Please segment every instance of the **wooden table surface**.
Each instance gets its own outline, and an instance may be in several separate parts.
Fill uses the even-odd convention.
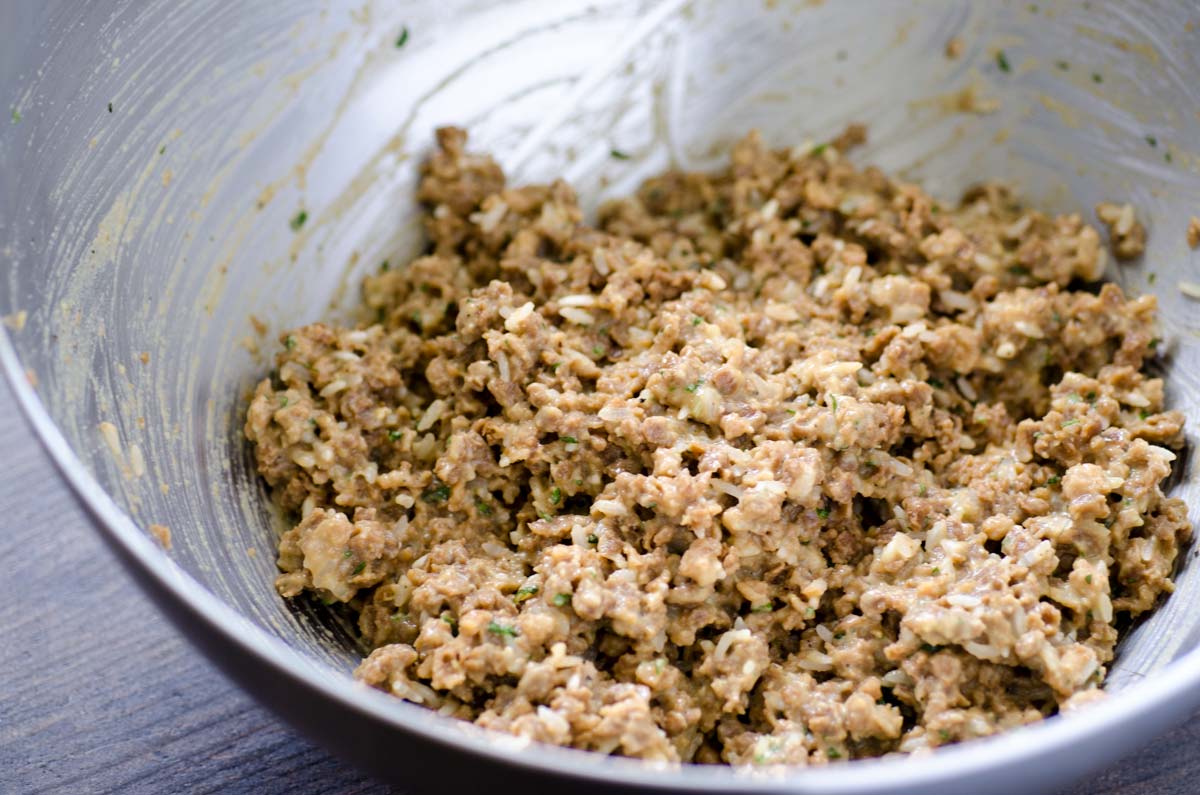
[[[0,378],[0,473],[0,560],[5,561],[0,577],[0,793],[254,793],[258,795],[321,793],[382,793],[390,791],[290,730],[224,678],[170,626],[130,580],[73,501],[20,416],[6,384]],[[1105,772],[1059,795],[1172,795],[1200,792],[1200,721],[1195,719],[1160,739],[1148,739],[1144,750],[1111,765]]]

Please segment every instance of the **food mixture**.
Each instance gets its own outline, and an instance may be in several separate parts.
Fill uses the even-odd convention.
[[[772,152],[752,132],[732,149],[730,166],[719,174],[664,173],[586,223],[568,184],[511,188],[491,158],[468,152],[463,131],[443,128],[420,184],[429,253],[365,279],[366,320],[355,327],[313,324],[285,334],[276,372],[256,387],[245,428],[262,474],[296,525],[279,539],[280,593],[346,604],[372,650],[356,673],[364,682],[439,712],[534,740],[648,759],[741,764],[812,764],[928,748],[1023,725],[1098,697],[1121,629],[1171,591],[1172,566],[1190,531],[1183,502],[1163,496],[1182,437],[1183,415],[1163,408],[1163,382],[1143,372],[1155,352],[1155,300],[1100,283],[1108,248],[1079,214],[1049,216],[1023,207],[1000,185],[971,189],[956,208],[844,156],[865,134],[854,126],[826,145]],[[1131,207],[1101,206],[1114,254],[1137,257],[1146,237]]]

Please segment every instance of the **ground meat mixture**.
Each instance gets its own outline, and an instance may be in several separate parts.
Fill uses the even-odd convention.
[[[1142,370],[1155,353],[1154,296],[1127,297],[1116,284],[1098,284],[1107,258],[1101,235],[1077,215],[1050,216],[1021,207],[1002,186],[978,186],[954,208],[844,156],[864,133],[854,126],[830,144],[772,152],[753,132],[732,148],[730,166],[719,174],[664,173],[586,223],[566,183],[511,188],[491,158],[467,152],[464,132],[444,128],[418,188],[430,244],[424,256],[366,279],[364,322],[351,328],[314,324],[285,334],[276,372],[256,387],[245,428],[263,476],[297,524],[280,538],[278,591],[290,598],[307,592],[355,612],[370,654],[356,673],[367,683],[440,712],[534,740],[648,759],[744,764],[812,764],[934,747],[1028,723],[1097,697],[1122,627],[1172,589],[1171,568],[1190,531],[1183,502],[1163,496],[1182,437],[1183,415],[1163,408],[1163,383]],[[1102,207],[1120,257],[1140,252],[1145,235],[1129,207]]]

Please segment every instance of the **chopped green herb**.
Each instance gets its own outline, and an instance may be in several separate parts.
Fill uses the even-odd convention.
[[[1123,501],[1123,505],[1127,507],[1132,505],[1134,503],[1133,502],[1132,498],[1125,498]]]
[[[347,559],[351,558],[353,555],[352,551],[350,549],[346,549],[343,554],[343,557]]]
[[[704,322],[702,318],[698,316],[694,316],[691,321],[693,326],[697,326]]]
[[[282,407],[287,407],[289,404],[289,398],[285,395],[281,395],[279,399],[279,405]]]
[[[560,503],[562,497],[562,493],[560,488],[557,486],[551,489],[549,497],[552,504],[556,505]]]
[[[1156,282],[1157,278],[1157,274],[1154,272],[1149,272],[1147,275],[1147,282],[1152,285]]]
[[[918,486],[918,495],[923,497],[927,495],[928,488],[926,484],[923,483]]]
[[[308,216],[306,210],[301,210],[290,220],[289,225],[293,231],[299,231],[306,221]]]
[[[1146,135],[1145,140],[1149,146],[1153,147],[1157,147],[1158,143],[1157,138],[1153,135]]]
[[[605,351],[605,347],[598,345],[592,347],[593,356],[594,355],[598,357],[603,355]]]
[[[846,633],[842,632],[838,632],[833,635],[834,640],[840,640],[844,638]]]
[[[1019,266],[1012,266],[1008,268],[1008,273],[1019,276],[1024,276],[1029,275],[1030,271],[1027,267],[1017,265]]]
[[[1082,401],[1081,396],[1076,393],[1070,393],[1067,397],[1068,402],[1073,403],[1078,403]]]
[[[1157,346],[1161,343],[1161,339],[1156,337],[1151,339],[1148,344],[1148,347],[1153,350],[1157,348]]]
[[[493,508],[491,504],[480,498],[476,498],[475,502],[475,506],[480,515],[489,516],[493,513]]]
[[[1093,580],[1093,575],[1089,574],[1085,576],[1085,582],[1088,584],[1092,584]]]
[[[403,48],[409,39],[409,30],[405,25],[402,29],[395,43],[395,48]]]
[[[1007,73],[1011,72],[1011,66],[1004,51],[997,51],[996,58],[996,62],[999,69],[1003,72]]]
[[[686,386],[685,390],[690,393],[694,393],[700,388],[703,383],[702,378],[693,383]]]
[[[1101,74],[1097,72],[1093,72],[1091,77],[1092,77],[1093,82],[1099,84],[1103,82],[1103,78]]]
[[[575,479],[574,481],[575,485],[579,486],[583,485],[584,480],[580,479]]]
[[[828,147],[828,143],[822,143],[813,147],[811,151],[811,155],[815,157],[821,156]]]
[[[448,485],[439,483],[435,486],[430,487],[421,494],[421,499],[428,503],[434,503],[445,502],[450,497],[451,490]]]
[[[831,408],[835,413],[838,409],[838,403],[836,394],[830,396]]]
[[[1069,69],[1069,63],[1064,60],[1056,60],[1056,66],[1061,70],[1065,71]]]
[[[931,574],[936,576],[940,574],[940,567],[934,567],[931,572]]]
[[[559,437],[561,441],[565,444],[578,444],[578,440],[574,437],[569,435],[563,435]]]
[[[823,519],[828,519],[830,515],[830,511],[826,508],[822,507],[815,510],[819,518]]]
[[[352,575],[357,575],[362,573],[366,567],[366,562],[360,562],[355,568]]]
[[[589,545],[596,545],[598,542],[598,536],[593,533],[588,535],[586,540]]]
[[[110,114],[114,112],[114,107],[112,102],[110,100],[107,105],[107,109]]]
[[[287,350],[292,350],[296,347],[297,343],[295,336],[289,335],[285,338],[284,345]]]
[[[814,617],[816,612],[814,608],[808,606],[805,610],[805,615],[808,619]]]
[[[1062,422],[1061,427],[1066,428],[1064,427],[1069,427],[1080,423],[1080,419],[1070,419]]]
[[[949,741],[951,736],[949,731],[943,729],[939,731],[939,735],[940,739],[944,742]]]
[[[408,618],[408,614],[402,611],[394,614],[390,616],[390,621],[401,621]]]
[[[159,156],[160,155],[164,155],[166,150],[166,145],[162,145],[158,151]]]
[[[551,365],[551,369],[552,373],[557,373],[558,369],[562,366],[563,362],[556,362]]]
[[[767,602],[750,608],[752,613],[769,613],[774,611],[775,608],[772,602]]]
[[[939,378],[932,377],[927,380],[927,382],[930,386],[936,389],[940,389],[944,388],[944,384]]]
[[[542,512],[538,512],[538,518],[544,521],[549,521],[553,518],[550,514]]]
[[[1094,403],[1097,397],[1097,393],[1094,391],[1089,391],[1086,395],[1086,400],[1090,403]]]
[[[457,627],[457,621],[455,617],[447,612],[443,612],[440,616],[441,620],[449,625],[453,629]]]
[[[1173,163],[1173,155],[1169,152],[1164,152],[1164,158],[1165,162],[1169,163]]]
[[[499,635],[510,637],[517,637],[519,633],[515,628],[492,621],[487,625],[487,631]]]
[[[380,272],[388,272],[390,269],[390,264],[388,260],[384,260],[379,267]]]
[[[614,148],[610,150],[611,157],[618,160],[626,160],[630,159],[630,155],[618,149]]]
[[[921,646],[921,650],[927,653],[931,654],[936,653],[941,650],[941,646],[926,643]]]
[[[21,113],[14,107],[11,111],[11,123],[16,124],[20,122],[22,118]]]
[[[1047,485],[1057,485],[1061,480],[1060,476],[1054,475],[1047,479],[1046,482]]]
[[[519,589],[514,595],[514,602],[518,604],[531,598],[539,592],[538,586],[527,586]]]
[[[833,747],[829,747],[827,750],[827,755],[829,759],[837,759],[841,758],[841,754],[837,748]]]
[[[403,435],[403,431],[394,429],[388,431],[388,439],[393,442],[397,441],[401,439]]]
[[[563,607],[571,603],[571,594],[559,593],[554,596],[552,602],[556,607]]]

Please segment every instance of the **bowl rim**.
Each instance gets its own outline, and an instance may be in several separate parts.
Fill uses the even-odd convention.
[[[78,500],[86,507],[99,531],[120,548],[144,576],[250,657],[347,709],[436,743],[487,758],[496,763],[559,776],[650,788],[696,791],[857,793],[908,790],[965,781],[965,777],[997,773],[1013,765],[1045,761],[1104,737],[1107,748],[1127,753],[1183,719],[1200,704],[1200,646],[1173,660],[1154,676],[1145,677],[1085,709],[1086,718],[1055,716],[1034,724],[938,749],[934,755],[901,755],[811,767],[783,766],[749,769],[710,765],[652,763],[528,741],[441,715],[363,685],[344,672],[312,660],[245,617],[203,585],[146,536],[85,467],[55,423],[25,373],[8,329],[0,327],[0,366],[27,423]],[[1071,768],[1077,774],[1116,761],[1117,757],[1095,754],[1095,758]],[[1121,727],[1151,729],[1116,735],[1113,730]]]

